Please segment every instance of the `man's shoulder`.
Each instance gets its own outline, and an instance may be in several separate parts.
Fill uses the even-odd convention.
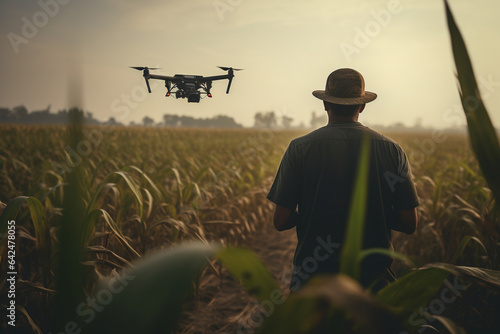
[[[385,142],[385,143],[394,145],[399,146],[399,144],[394,140],[382,134],[375,130],[368,127],[365,127],[366,130],[365,131],[370,133],[371,135],[371,139],[375,141]]]
[[[367,133],[372,141],[380,142],[389,145],[399,147],[398,143],[392,139],[387,137],[379,132],[361,124],[362,123],[354,123],[356,124],[344,125],[334,125],[330,124],[314,130],[307,134],[292,140],[292,144],[297,145],[305,144],[319,141],[336,139],[341,140],[350,140],[358,138],[362,139]]]

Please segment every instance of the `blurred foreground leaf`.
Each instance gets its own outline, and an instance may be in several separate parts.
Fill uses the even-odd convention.
[[[445,279],[449,276],[449,272],[440,268],[427,268],[413,271],[400,278],[379,291],[376,296],[376,299],[386,305],[390,306],[395,313],[401,315],[410,314],[427,303],[439,290],[443,284]]]
[[[63,200],[63,214],[57,232],[55,280],[56,290],[55,302],[56,316],[55,320],[56,330],[63,330],[68,322],[74,316],[74,309],[85,295],[84,290],[86,286],[87,278],[82,264],[84,244],[82,240],[85,233],[85,206],[83,200],[83,184],[85,180],[85,175],[82,164],[86,162],[86,157],[82,157],[80,162],[75,162],[72,171],[67,174],[67,183]],[[70,123],[68,127],[68,146],[75,148],[79,146],[83,140],[82,128],[83,124],[83,111],[73,107],[69,112],[70,118]]]
[[[137,266],[117,279],[101,284],[101,289],[96,289],[96,299],[99,303],[99,296],[110,295],[112,296],[109,302],[103,303],[101,312],[91,312],[92,306],[88,305],[81,310],[89,315],[82,320],[88,324],[84,333],[169,333],[176,325],[186,297],[192,292],[197,281],[208,262],[208,259],[216,253],[219,247],[198,243],[191,243],[152,255],[138,262]],[[95,313],[95,320],[90,316]],[[116,292],[111,294],[105,291]]]
[[[217,257],[231,273],[250,294],[254,296],[260,301],[270,300],[277,293],[282,293],[276,281],[272,275],[256,255],[255,253],[249,250],[241,248],[224,248],[217,252]]]
[[[444,289],[453,290],[453,293],[459,295],[469,287],[471,283],[482,285],[493,290],[500,291],[500,271],[493,270],[474,267],[456,266],[448,263],[434,263],[412,272],[400,278],[378,292],[376,296],[377,300],[391,308],[394,313],[398,315],[405,325],[408,326],[413,323],[418,326],[417,321],[412,321],[412,316],[423,307],[429,303],[432,298],[443,298]],[[446,326],[451,333],[463,333],[462,329],[451,320],[441,316],[438,320]],[[456,279],[452,282],[447,280],[447,276],[454,275]],[[445,282],[448,287],[442,288]],[[416,329],[408,327],[408,331]]]
[[[446,0],[445,0],[446,16],[451,39],[453,54],[455,61],[459,86],[460,96],[467,121],[469,134],[471,145],[490,189],[491,189],[496,200],[496,206],[499,207],[500,199],[500,173],[497,172],[500,165],[500,146],[497,135],[481,97],[472,66],[465,43],[459,30],[456,24],[452,13]]]
[[[344,241],[340,256],[340,272],[349,276],[355,279],[360,279],[360,262],[362,258],[362,253],[364,225],[366,211],[366,207],[368,188],[368,172],[370,157],[370,141],[366,138],[362,143],[353,192],[350,205],[349,218],[345,234]]]
[[[461,266],[456,266],[452,264],[448,263],[435,263],[425,266],[431,268],[436,268],[448,271],[451,274],[455,276],[464,278],[466,280],[486,287],[492,290],[500,291],[500,271],[496,270],[481,268],[477,267]]]
[[[397,319],[390,312],[367,293],[363,289],[358,283],[351,278],[343,274],[331,276],[317,277],[313,279],[299,292],[291,294],[284,304],[278,307],[271,317],[264,322],[258,333],[263,334],[294,334],[347,333],[399,333],[401,329]]]

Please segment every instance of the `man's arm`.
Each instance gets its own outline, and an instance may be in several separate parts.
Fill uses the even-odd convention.
[[[278,231],[282,231],[290,229],[296,226],[298,221],[298,213],[294,210],[278,205],[276,205],[274,214],[273,218],[273,222],[274,226]]]
[[[391,229],[408,234],[414,233],[417,227],[418,215],[416,206],[415,208],[405,210],[401,210],[393,212],[391,219]]]

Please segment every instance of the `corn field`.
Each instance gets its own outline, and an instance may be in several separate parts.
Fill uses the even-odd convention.
[[[155,250],[167,248],[187,240],[199,240],[205,243],[218,242],[224,245],[239,245],[269,221],[270,205],[264,198],[288,141],[299,133],[290,131],[223,130],[117,128],[107,135],[98,128],[84,128],[82,132],[93,134],[96,145],[88,155],[80,157],[85,230],[80,234],[84,255],[86,293],[91,294],[98,279],[110,276],[112,272],[129,268],[132,262]],[[419,228],[413,236],[395,235],[396,251],[405,254],[419,266],[431,262],[445,262],[499,269],[498,223],[491,214],[492,206],[491,195],[475,161],[465,135],[451,135],[444,141],[434,144],[434,150],[423,153],[419,144],[432,136],[423,134],[388,134],[401,143],[409,157],[421,157],[413,166],[413,172],[421,200]],[[31,198],[40,209],[31,211],[26,204],[21,205],[16,220],[19,303],[39,328],[50,328],[51,310],[55,292],[55,255],[58,251],[57,231],[60,225],[68,175],[59,165],[65,164],[69,168],[78,162],[77,150],[64,148],[66,129],[62,127],[30,126],[1,126],[2,135],[0,199],[4,204],[16,199]],[[2,268],[6,272],[6,249],[3,245]],[[400,273],[409,270],[401,262]]]
[[[280,289],[275,279],[253,252],[241,247],[270,223],[271,206],[265,197],[284,151],[291,139],[301,134],[293,131],[83,127],[80,121],[82,112],[74,108],[70,127],[0,125],[0,226],[1,307],[8,311],[1,321],[2,331],[8,330],[9,315],[17,314],[15,332],[30,333],[49,333],[55,329],[68,333],[170,333],[178,330],[177,323],[185,300],[200,299],[200,277],[208,271],[222,276],[219,263],[263,306],[268,304]],[[341,254],[341,273],[316,279],[285,300],[273,303],[273,311],[256,331],[260,333],[467,333],[497,333],[499,328],[500,282],[500,215],[498,201],[500,197],[500,144],[479,94],[466,48],[449,8],[445,3],[461,98],[468,124],[468,135],[425,133],[403,133],[385,134],[399,142],[409,156],[420,200],[418,229],[414,235],[393,234],[395,252],[377,249],[365,250],[353,246]],[[394,267],[400,278],[373,295],[357,284],[359,264],[364,255],[375,251],[398,259]],[[350,211],[364,210],[366,199],[360,196],[366,189],[367,156],[361,153]],[[343,247],[361,244],[363,221],[350,216]],[[465,101],[476,98],[473,110]],[[78,323],[74,321],[75,310],[82,317]],[[96,298],[107,306],[95,305]]]

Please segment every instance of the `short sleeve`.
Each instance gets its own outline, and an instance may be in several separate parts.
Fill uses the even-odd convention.
[[[393,197],[394,201],[393,205],[395,210],[404,210],[411,209],[419,205],[419,200],[416,189],[415,185],[412,178],[411,169],[407,156],[403,150],[398,146],[399,150],[398,165],[398,174],[393,181],[392,188],[394,195]]]
[[[286,151],[282,159],[276,177],[267,196],[267,199],[276,204],[290,209],[295,210],[299,200],[300,178],[298,159],[298,154],[296,144],[292,141]]]

